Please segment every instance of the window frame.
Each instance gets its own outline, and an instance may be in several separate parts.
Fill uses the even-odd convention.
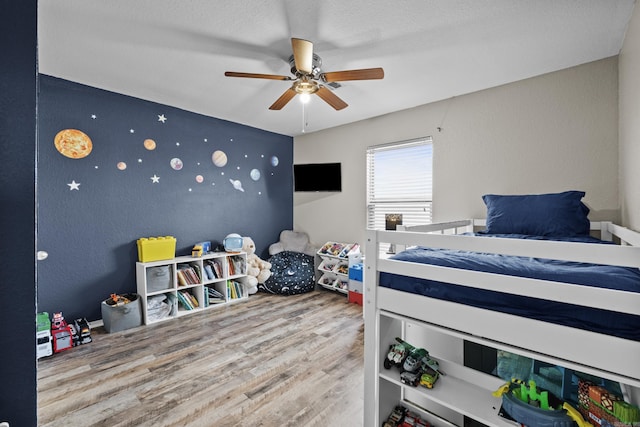
[[[432,222],[433,192],[433,140],[431,136],[424,137],[372,146],[367,147],[366,152],[366,223],[367,229],[385,229],[384,215],[391,213],[403,213],[402,225],[418,225]],[[430,163],[426,168],[427,182],[422,183],[420,179],[424,177],[425,171],[414,181],[404,179],[404,181],[417,186],[419,192],[424,192],[408,198],[398,197],[384,197],[376,196],[375,180],[376,158],[376,153],[387,152],[394,150],[410,149],[417,147],[428,147],[427,157]]]

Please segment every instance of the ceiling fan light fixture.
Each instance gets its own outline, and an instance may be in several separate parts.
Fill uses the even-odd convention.
[[[294,80],[293,84],[268,108],[272,110],[280,110],[297,95],[301,95],[300,100],[304,103],[309,95],[315,94],[337,111],[345,109],[348,105],[330,89],[335,89],[341,86],[339,82],[357,80],[371,80],[384,78],[384,71],[381,67],[376,68],[360,69],[326,72],[321,72],[322,59],[313,52],[313,43],[305,39],[291,38],[293,55],[288,60],[294,77],[278,75],[238,72],[227,71],[224,76],[281,80]]]
[[[314,80],[304,77],[299,80],[293,83],[292,88],[296,93],[301,94],[305,94],[309,95],[314,93],[319,90],[319,84]]]
[[[309,93],[304,93],[300,94],[300,101],[302,104],[306,104],[310,101],[311,97]]]

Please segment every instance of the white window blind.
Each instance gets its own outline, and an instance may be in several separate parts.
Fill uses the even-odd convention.
[[[402,214],[402,225],[414,225],[432,223],[432,162],[433,146],[431,137],[370,147],[367,150],[367,229],[385,229],[385,214]]]

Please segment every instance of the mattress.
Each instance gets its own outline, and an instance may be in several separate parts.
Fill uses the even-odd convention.
[[[636,341],[640,341],[640,316],[581,306],[560,301],[545,300],[451,284],[412,277],[380,272],[379,286],[463,304],[577,328]],[[391,259],[448,267],[536,279],[636,292],[640,292],[640,269],[634,268],[544,259],[422,247],[415,247],[394,255]],[[595,244],[612,244],[589,236],[552,238],[556,240]],[[544,239],[538,236],[493,234],[487,235],[476,233],[477,237],[488,238],[494,237],[528,239]]]

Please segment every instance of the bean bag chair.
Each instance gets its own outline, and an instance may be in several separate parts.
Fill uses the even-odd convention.
[[[310,292],[315,289],[315,277],[314,256],[299,252],[289,251],[282,251],[268,258],[271,265],[271,276],[262,284],[258,284],[259,290],[275,294],[286,295],[300,294]]]

